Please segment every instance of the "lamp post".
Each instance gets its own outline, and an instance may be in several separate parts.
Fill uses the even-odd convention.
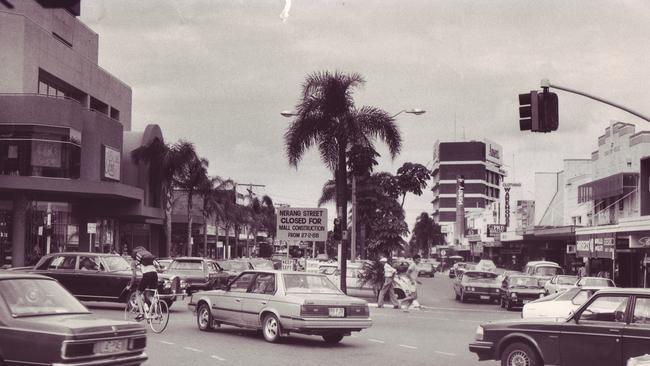
[[[356,176],[353,172],[352,177],[352,188],[351,197],[352,209],[351,232],[351,249],[350,254],[352,262],[355,262],[356,258],[356,192]],[[417,108],[413,108],[411,109],[403,109],[390,117],[391,119],[403,113],[418,115],[426,114],[426,110]],[[280,112],[281,116],[288,118],[298,116],[297,112],[285,110]]]

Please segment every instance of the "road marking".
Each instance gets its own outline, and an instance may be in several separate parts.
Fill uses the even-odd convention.
[[[482,310],[478,309],[462,308],[454,308],[438,307],[434,307],[422,305],[421,304],[422,310],[427,311],[454,311],[467,312],[488,313],[503,313],[503,311],[501,310]]]
[[[171,342],[159,340],[161,341],[158,342],[169,345],[173,345],[175,343]]]
[[[378,343],[382,343],[382,344],[386,342],[381,340],[375,339],[370,338],[369,340],[368,338],[368,341]]]
[[[211,358],[216,359],[220,361],[226,361],[226,359],[220,357],[215,355],[211,355]]]
[[[399,346],[405,348],[412,349],[416,349],[418,348],[413,346],[400,344]]]
[[[452,353],[445,352],[439,351],[434,351],[434,353],[450,356],[456,356],[456,354]]]
[[[185,349],[195,352],[202,352],[202,350],[190,347],[182,347]]]

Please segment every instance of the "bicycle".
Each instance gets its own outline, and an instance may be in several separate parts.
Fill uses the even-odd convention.
[[[151,305],[147,305],[145,299],[142,300],[144,307],[144,319],[145,319],[154,333],[162,333],[167,327],[169,319],[169,310],[167,304],[163,301],[161,301],[157,289],[146,289],[143,293],[143,297],[146,292],[153,293],[150,297]],[[127,300],[125,308],[125,320],[134,320],[140,313],[138,310],[138,305],[136,296],[130,296]]]

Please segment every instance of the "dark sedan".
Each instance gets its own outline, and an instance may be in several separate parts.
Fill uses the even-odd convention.
[[[44,275],[54,278],[77,298],[86,301],[100,301],[125,302],[134,295],[134,288],[130,291],[125,289],[131,280],[132,272],[130,264],[122,257],[116,254],[70,252],[68,253],[57,253],[44,256],[33,268],[29,269],[30,272]],[[176,276],[164,274],[158,274],[159,281],[158,290],[161,298],[170,306],[175,300],[184,298],[185,294],[180,279]],[[139,272],[136,281],[136,285],[142,277]]]
[[[609,366],[624,365],[627,359],[650,353],[650,289],[618,289],[605,289],[598,292],[567,318],[532,319],[501,321],[481,325],[477,329],[476,340],[469,345],[470,351],[476,353],[480,360],[501,360],[501,364],[506,366],[525,365],[531,366],[546,365],[570,365]]]
[[[102,319],[95,317],[76,299],[56,281],[48,277],[18,272],[0,271],[0,365],[42,365],[115,366],[119,365],[132,366],[139,365],[148,359],[144,351],[146,344],[145,328],[140,324],[125,321]]]
[[[177,276],[187,283],[187,293],[191,294],[196,291],[205,290],[220,289],[228,283],[229,274],[222,269],[216,261],[199,257],[180,257],[174,259],[164,274]]]
[[[500,293],[500,303],[501,307],[510,310],[514,307],[521,307],[528,303],[538,299],[544,295],[545,291],[543,287],[541,287],[537,278],[532,276],[520,275],[512,275],[502,281]]]

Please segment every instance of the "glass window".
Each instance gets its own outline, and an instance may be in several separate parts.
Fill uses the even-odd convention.
[[[593,291],[589,290],[582,290],[584,291],[579,291],[571,300],[574,305],[581,305],[585,303],[593,294]]]
[[[116,255],[114,256],[105,256],[103,259],[107,266],[108,266],[108,270],[113,271],[130,271],[131,267],[124,257]]]
[[[54,314],[89,313],[89,311],[76,299],[60,285],[56,281],[43,279],[15,279],[0,281],[0,296],[6,303],[13,315],[18,317]]]
[[[253,286],[251,292],[261,294],[275,294],[275,274],[271,273],[260,273],[256,278]]]
[[[79,259],[79,270],[84,271],[95,271],[104,270],[103,266],[100,264],[98,258],[94,256],[80,256]]]
[[[255,275],[254,273],[244,273],[234,280],[230,287],[230,291],[233,292],[247,292],[248,289]]]
[[[284,280],[285,288],[288,293],[292,292],[295,293],[341,293],[338,289],[327,277],[320,275],[296,274],[283,274]]]
[[[640,324],[650,324],[650,298],[637,298],[636,301],[632,322]]]
[[[625,313],[628,301],[628,296],[600,296],[593,301],[587,308],[583,310],[580,316],[580,320],[602,321],[607,322],[625,322]]]
[[[171,271],[172,270],[188,270],[203,271],[203,265],[202,261],[174,261],[170,266]]]

